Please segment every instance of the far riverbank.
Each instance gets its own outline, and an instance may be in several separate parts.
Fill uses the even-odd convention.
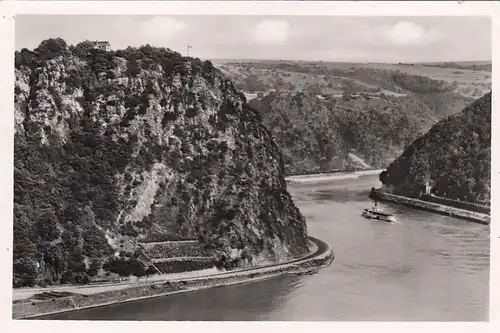
[[[377,199],[381,201],[385,201],[408,206],[414,208],[457,218],[487,225],[490,225],[490,215],[482,213],[441,204],[387,193],[376,190]],[[319,183],[343,179],[355,179],[364,176],[371,176],[379,174],[386,169],[381,169],[377,170],[366,170],[351,172],[342,172],[315,174],[297,175],[291,176],[286,178],[286,181],[291,184],[302,184]],[[370,198],[373,198],[370,193]]]
[[[377,169],[375,170],[365,170],[349,172],[343,172],[323,173],[313,174],[295,175],[286,177],[285,180],[289,183],[312,183],[329,181],[341,179],[353,179],[358,178],[362,176],[366,176],[377,175],[386,169]]]
[[[285,263],[236,271],[215,274],[178,280],[165,280],[140,286],[129,285],[115,290],[111,290],[89,294],[82,294],[36,302],[13,303],[13,319],[19,319],[36,318],[46,315],[97,307],[119,303],[192,291],[222,286],[238,284],[276,277],[288,274],[300,274],[313,273],[317,268],[328,266],[334,259],[332,248],[327,242],[310,236],[310,240],[314,251],[302,258]]]

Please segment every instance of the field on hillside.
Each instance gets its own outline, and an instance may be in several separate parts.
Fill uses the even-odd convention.
[[[409,93],[420,93],[418,86],[415,92],[415,84],[422,86],[432,85],[433,91],[425,92],[450,92],[474,99],[479,98],[491,90],[491,64],[477,63],[444,63],[414,64],[344,63],[289,61],[216,61],[215,65],[235,82],[238,88],[247,93],[269,92],[273,90],[290,91],[306,91],[340,97],[344,93],[350,94],[363,93],[374,95],[385,94],[403,96]],[[410,79],[412,86],[404,85]]]

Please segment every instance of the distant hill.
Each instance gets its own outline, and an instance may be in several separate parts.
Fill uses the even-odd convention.
[[[412,143],[380,176],[381,181],[388,189],[397,194],[409,196],[418,196],[426,184],[435,188],[435,194],[455,199],[472,201],[481,200],[490,200],[491,187],[490,182],[491,158],[491,92],[471,104],[461,112],[442,120],[436,124],[425,134]]]
[[[300,61],[227,61],[213,64],[231,78],[237,88],[245,92],[255,93],[260,91],[265,93],[271,90],[290,91],[308,91],[320,94],[342,95],[344,93],[381,93],[399,95],[406,95],[409,91],[393,78],[407,76],[413,79],[424,80],[434,83],[434,88],[439,87],[440,91],[444,90],[465,97],[475,99],[480,97],[491,90],[491,68],[488,72],[488,64],[483,62],[475,63],[443,63],[407,64],[350,63],[310,62]]]
[[[430,66],[434,64],[333,63],[329,62],[236,60],[215,63],[216,67],[226,74],[245,95],[251,106],[259,110],[265,124],[273,133],[284,154],[287,174],[309,172],[325,172],[338,169],[387,167],[415,139],[426,132],[438,121],[464,109],[467,105],[491,90],[491,73],[469,69],[449,68]],[[463,66],[484,65],[484,63],[459,63]]]
[[[402,97],[386,95],[346,94],[340,97],[329,95],[317,95],[311,92],[274,92],[261,99],[253,99],[248,103],[254,108],[258,110],[264,123],[274,136],[284,155],[286,173],[291,174],[315,172],[326,172],[334,170],[377,168],[385,167],[402,153],[404,149],[440,119],[460,110],[468,104],[468,100],[449,93],[434,93],[420,95],[412,94]]]

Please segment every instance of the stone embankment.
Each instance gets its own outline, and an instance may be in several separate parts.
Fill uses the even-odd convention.
[[[313,237],[309,237],[316,251],[302,258],[285,263],[250,269],[215,274],[192,278],[160,281],[141,286],[133,286],[125,289],[113,290],[87,295],[80,294],[66,297],[37,301],[22,302],[13,304],[13,319],[25,319],[63,312],[108,305],[137,300],[215,287],[231,285],[271,278],[287,274],[303,274],[315,272],[320,267],[328,266],[334,259],[333,251],[328,243]]]
[[[490,216],[486,214],[471,211],[448,206],[432,202],[406,197],[396,195],[379,191],[375,191],[370,194],[370,198],[404,205],[419,209],[437,213],[444,215],[488,225],[490,224]]]

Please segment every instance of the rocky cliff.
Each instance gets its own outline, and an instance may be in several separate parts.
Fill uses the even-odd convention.
[[[32,51],[24,49],[16,53],[15,112],[14,282],[18,285],[31,285],[41,278],[53,283],[83,282],[96,273],[109,256],[117,251],[128,252],[128,243],[155,241],[197,239],[214,255],[218,266],[228,268],[267,262],[278,262],[308,252],[306,222],[287,191],[284,176],[284,164],[279,149],[255,112],[246,106],[244,96],[208,61],[183,57],[169,49],[146,47],[107,52],[95,49],[88,41],[70,47],[61,39],[49,39]]]
[[[416,140],[381,174],[380,180],[392,193],[408,196],[419,196],[426,186],[435,194],[453,199],[472,201],[489,201],[491,193],[490,177],[491,167],[491,91],[471,104],[462,111],[439,122],[430,129],[427,133]]]

